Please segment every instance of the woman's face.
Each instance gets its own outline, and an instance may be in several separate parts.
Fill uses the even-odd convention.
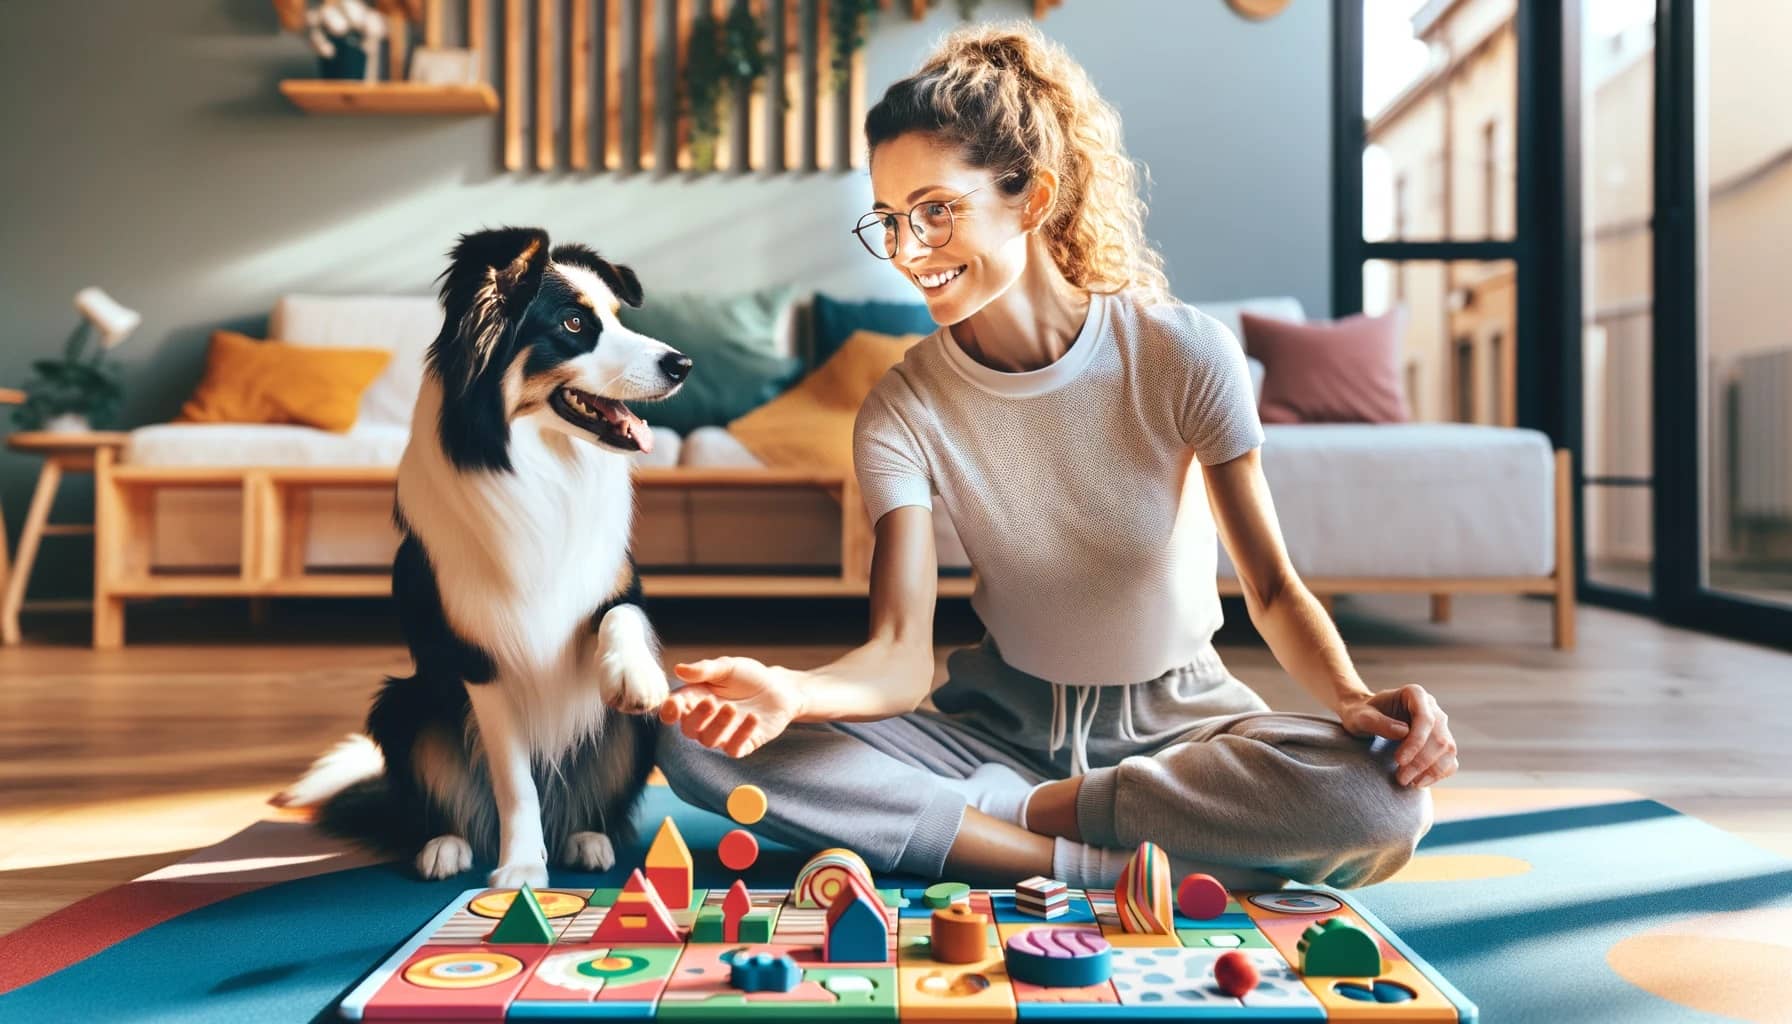
[[[1006,291],[1023,273],[1027,259],[1027,237],[1021,203],[1002,193],[988,171],[966,165],[953,149],[940,145],[925,133],[911,132],[879,145],[871,157],[871,173],[876,213],[891,214],[897,249],[890,263],[921,293],[935,322],[943,324],[960,323]],[[949,234],[944,242],[931,246],[916,238],[908,214],[919,204],[912,219],[925,225],[930,243]],[[877,247],[890,227],[867,231],[866,240]]]

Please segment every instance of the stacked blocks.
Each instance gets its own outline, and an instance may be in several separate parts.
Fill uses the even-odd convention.
[[[1114,894],[1117,911],[1122,929],[1128,933],[1174,935],[1174,918],[1171,906],[1168,858],[1162,849],[1150,842],[1142,842],[1123,868],[1115,886]]]
[[[672,818],[667,817],[663,821],[646,855],[645,864],[646,879],[652,886],[667,909],[688,909],[690,905],[693,879],[693,860],[687,845]]]
[[[1027,929],[1009,939],[1005,948],[1005,961],[1009,975],[1017,980],[1046,987],[1081,987],[1099,984],[1109,979],[1112,968],[1112,946],[1097,932],[1075,927],[1040,927]]]
[[[1019,911],[1048,920],[1062,916],[1069,911],[1068,890],[1063,882],[1038,876],[1034,876],[1015,884],[1015,906]]]
[[[1382,972],[1380,948],[1375,938],[1356,923],[1332,916],[1309,926],[1301,934],[1297,946],[1301,961],[1300,968],[1302,974],[1311,977],[1372,977]]]

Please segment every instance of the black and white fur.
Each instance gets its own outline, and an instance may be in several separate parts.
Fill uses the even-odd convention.
[[[433,345],[399,472],[396,516],[404,537],[394,565],[394,590],[416,675],[386,680],[369,713],[366,735],[344,739],[274,802],[289,806],[318,805],[323,828],[410,856],[423,878],[442,878],[469,869],[475,856],[496,863],[489,885],[548,885],[548,851],[580,870],[605,870],[614,863],[613,843],[631,840],[629,821],[651,765],[656,710],[668,688],[628,547],[634,506],[628,455],[651,444],[651,433],[621,402],[666,399],[680,387],[692,362],[666,344],[623,328],[614,315],[620,301],[639,307],[643,296],[635,273],[575,244],[552,248],[543,230],[506,228],[465,235],[454,250],[441,290],[445,324]]]

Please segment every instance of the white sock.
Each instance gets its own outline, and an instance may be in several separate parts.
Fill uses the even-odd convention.
[[[1073,888],[1111,889],[1133,851],[1106,849],[1058,837],[1054,839],[1052,862],[1053,877]]]
[[[1006,765],[991,762],[979,765],[967,779],[942,778],[942,784],[963,793],[968,804],[994,818],[1016,824],[1021,823],[1026,803],[1034,787],[1028,781]]]

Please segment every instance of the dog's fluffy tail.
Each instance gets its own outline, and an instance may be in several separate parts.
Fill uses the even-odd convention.
[[[380,749],[368,735],[357,733],[348,735],[315,760],[303,776],[270,799],[271,804],[281,807],[316,807],[354,787],[377,782],[383,791],[384,758]]]

